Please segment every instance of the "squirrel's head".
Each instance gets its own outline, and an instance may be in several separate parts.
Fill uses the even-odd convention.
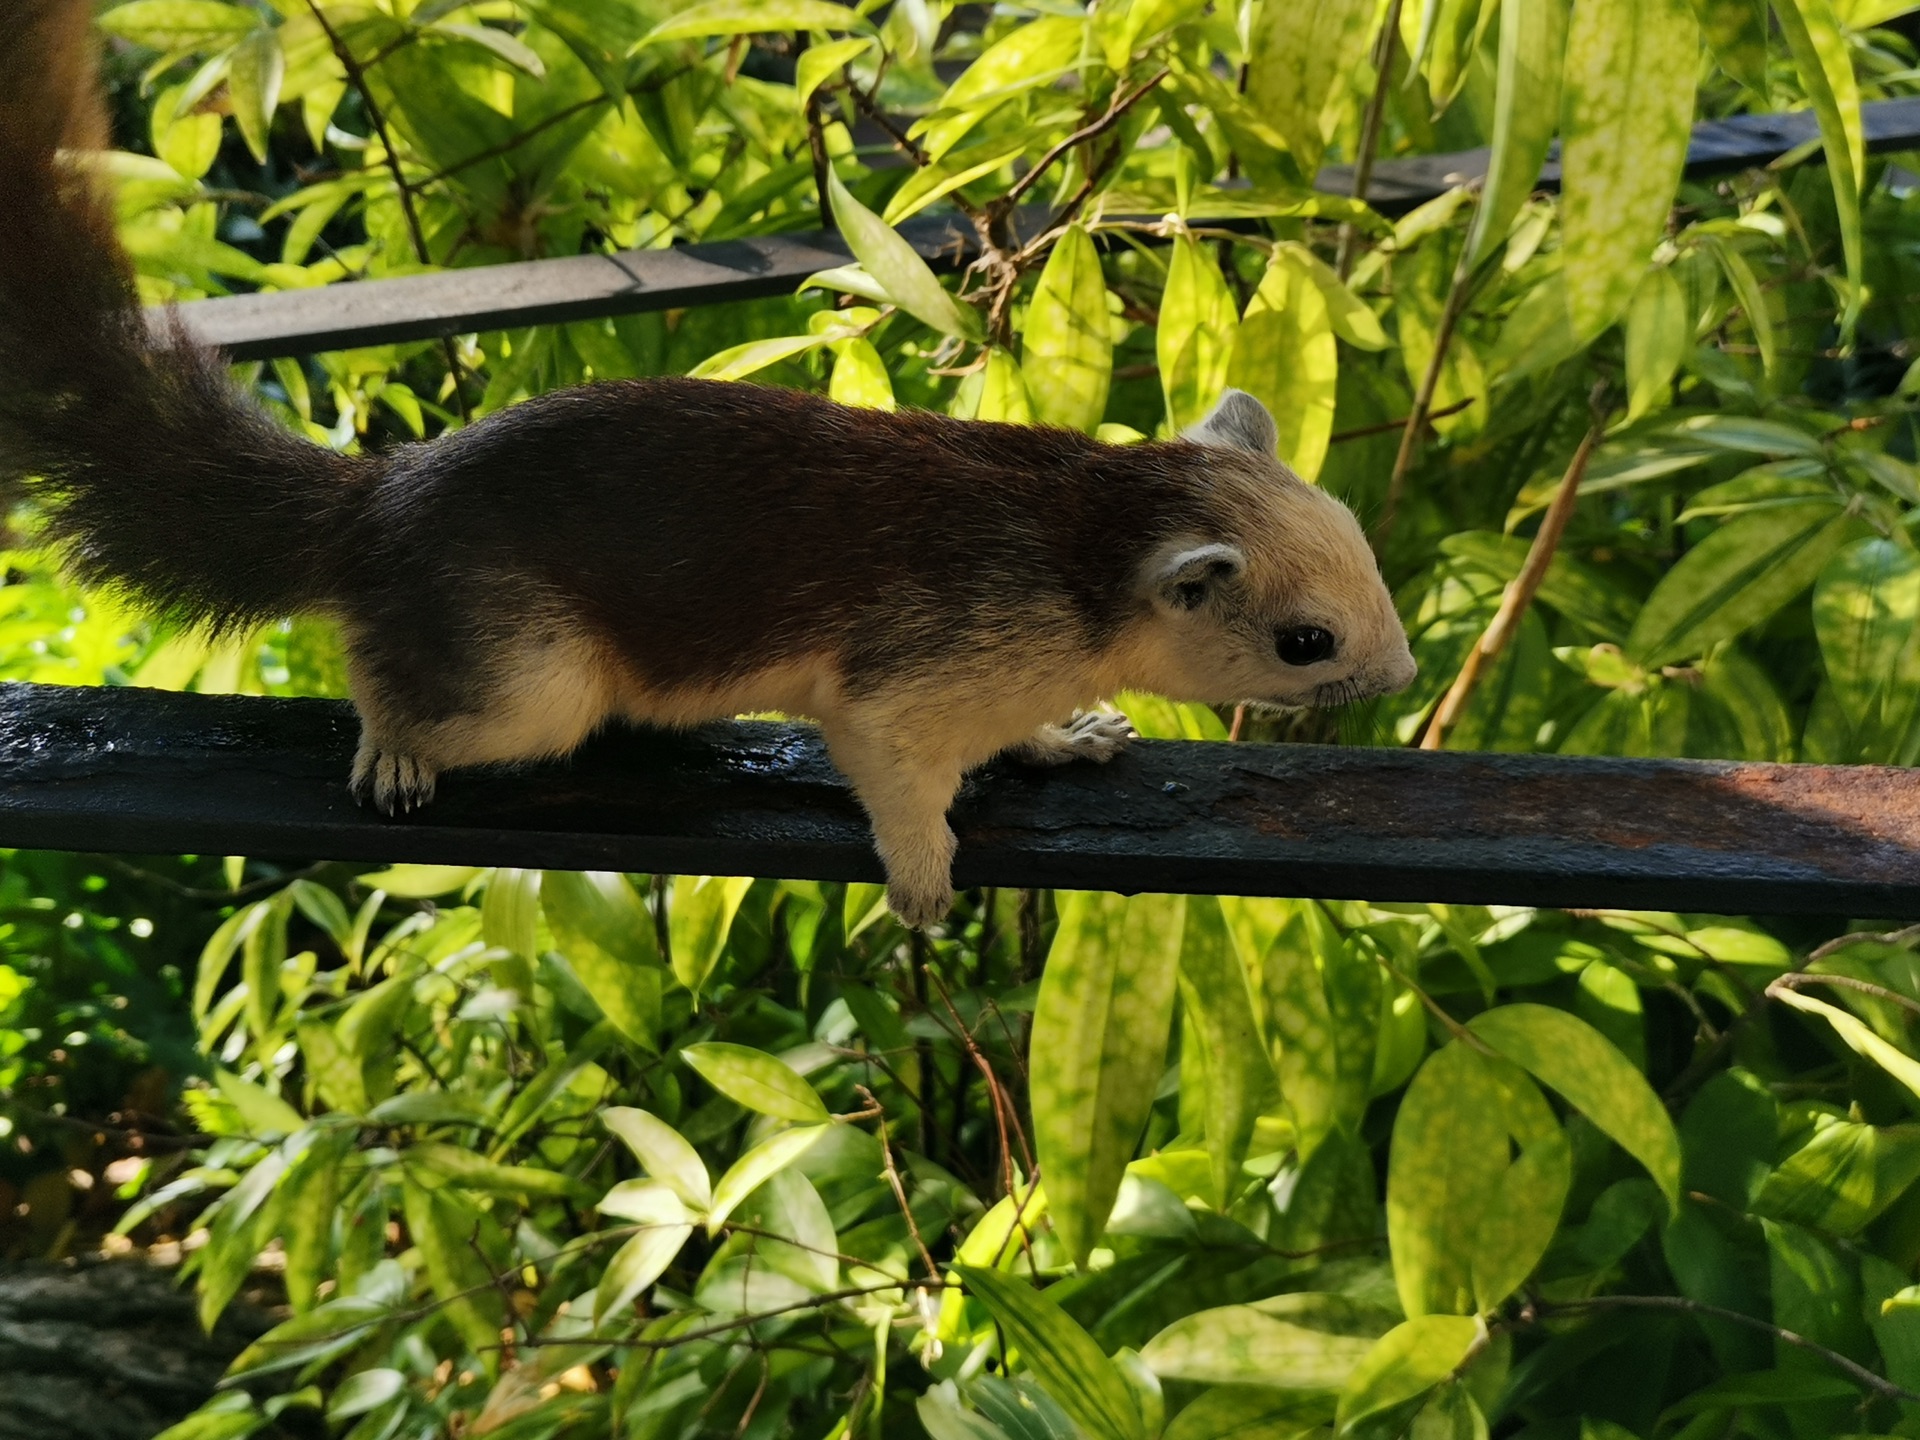
[[[1418,672],[1400,619],[1360,525],[1343,503],[1298,477],[1275,458],[1277,431],[1270,413],[1252,396],[1230,389],[1211,413],[1182,438],[1199,447],[1219,516],[1217,532],[1176,536],[1147,556],[1138,582],[1152,617],[1139,638],[1151,679],[1141,676],[1144,686],[1181,700],[1320,708],[1404,689]]]

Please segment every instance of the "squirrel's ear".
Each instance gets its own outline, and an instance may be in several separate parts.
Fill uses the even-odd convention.
[[[1240,449],[1271,458],[1275,455],[1278,439],[1277,426],[1271,414],[1259,400],[1244,391],[1229,388],[1206,417],[1183,433],[1183,438],[1198,444]]]
[[[1238,580],[1246,568],[1245,555],[1237,546],[1224,543],[1214,543],[1161,554],[1149,568],[1148,589],[1157,604],[1170,611],[1189,612],[1202,608],[1223,587]]]

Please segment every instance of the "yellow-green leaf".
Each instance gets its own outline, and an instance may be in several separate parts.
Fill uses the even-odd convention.
[[[835,73],[858,58],[876,43],[873,39],[865,37],[851,37],[809,46],[796,61],[795,98],[796,106],[803,114],[813,93]]]
[[[1624,311],[1663,232],[1684,161],[1693,115],[1699,46],[1698,26],[1687,0],[1582,0],[1575,6],[1566,47],[1562,222],[1566,304],[1576,336],[1595,337]]]
[[[1337,347],[1326,297],[1310,269],[1288,248],[1277,250],[1237,332],[1228,368],[1228,383],[1258,398],[1275,418],[1279,430],[1278,455],[1305,479],[1314,480],[1323,464],[1331,436],[1337,384]]]
[[[672,1262],[694,1230],[693,1220],[681,1198],[666,1186],[652,1181],[630,1181],[616,1187],[596,1206],[601,1212],[638,1225],[640,1230],[620,1248],[606,1267],[595,1293],[594,1319],[597,1324],[606,1316],[622,1310],[657,1279]]]
[[[1487,173],[1468,237],[1464,263],[1470,270],[1504,243],[1515,217],[1534,190],[1558,121],[1568,16],[1566,0],[1525,0],[1500,7],[1500,29],[1492,145]]]
[[[1845,547],[1826,565],[1815,585],[1812,614],[1831,690],[1858,737],[1866,739],[1880,751],[1869,758],[1900,762],[1897,747],[1910,732],[1920,708],[1920,557],[1906,544],[1870,536]]]
[[[1468,1023],[1474,1034],[1564,1097],[1646,1168],[1676,1210],[1679,1203],[1681,1153],[1678,1139],[1668,1113],[1640,1070],[1594,1028],[1567,1012],[1535,1004],[1513,1004],[1486,1011]]]
[[[1006,1338],[1046,1391],[1091,1440],[1145,1440],[1145,1427],[1128,1385],[1091,1336],[1058,1305],[1025,1282],[986,1268],[956,1265],[955,1269],[970,1293],[991,1312]]]
[[[1104,416],[1112,369],[1112,343],[1104,276],[1098,251],[1085,228],[1074,224],[1063,233],[1047,260],[1028,310],[1023,339],[1022,368],[1037,421],[1091,433]]]
[[[1234,297],[1211,250],[1189,235],[1181,234],[1174,239],[1156,333],[1156,351],[1170,430],[1177,434],[1203,419],[1224,390],[1228,363],[1239,318]]]
[[[1363,1419],[1414,1399],[1444,1380],[1464,1363],[1486,1334],[1480,1321],[1470,1316],[1422,1315],[1409,1320],[1384,1335],[1355,1371],[1340,1398],[1336,1426],[1342,1433]]]
[[[1081,59],[1086,37],[1086,21],[1078,16],[1043,16],[1016,26],[981,53],[945,92],[933,114],[916,122],[909,133],[920,137],[929,156],[937,161],[997,106],[1035,87],[1051,84]]]
[[[1353,73],[1364,56],[1377,7],[1373,0],[1264,0],[1251,35],[1246,88],[1253,109],[1283,134],[1303,176],[1313,177],[1329,140],[1354,104]]]
[[[1255,1121],[1273,1084],[1271,1066],[1255,1021],[1255,1000],[1218,902],[1210,896],[1189,899],[1179,963],[1179,990],[1192,1035],[1197,1038],[1205,1054],[1204,1128],[1213,1174],[1215,1203],[1223,1211],[1234,1198]]]
[[[1103,1230],[1147,1117],[1168,1044],[1185,908],[1185,897],[1063,893],[1060,922],[1042,978],[1032,1029],[1030,1080],[1036,1147],[1057,1233],[1071,1258],[1082,1265]]]
[[[1649,270],[1639,285],[1628,310],[1625,334],[1625,354],[1628,389],[1628,418],[1629,422],[1671,403],[1671,380],[1691,347],[1692,327],[1684,293],[1669,267],[1661,266]]]
[[[990,350],[986,364],[978,374],[976,394],[972,395],[972,419],[1019,424],[1032,424],[1035,418],[1029,390],[1019,363],[1009,351],[997,346]]]
[[[734,1044],[711,1042],[682,1048],[681,1057],[712,1086],[737,1103],[756,1112],[802,1124],[824,1122],[830,1114],[812,1086],[789,1066],[765,1052]]]
[[[866,30],[871,25],[851,8],[825,0],[704,0],[662,22],[633,45],[635,51],[645,46],[690,39],[795,30]]]
[[[1767,0],[1692,0],[1706,42],[1727,74],[1764,99],[1769,89],[1766,75],[1768,39]]]
[[[711,1177],[696,1150],[676,1129],[647,1111],[630,1107],[609,1107],[599,1115],[604,1126],[628,1146],[649,1177],[667,1186],[689,1206],[702,1212],[712,1203]]]
[[[1916,1096],[1920,1096],[1920,1062],[1882,1038],[1856,1017],[1844,1010],[1790,988],[1783,988],[1775,992],[1777,998],[1792,1007],[1826,1019],[1850,1047],[1879,1066]]]
[[[714,1187],[713,1200],[707,1216],[708,1235],[716,1235],[733,1210],[778,1171],[795,1162],[833,1127],[829,1125],[807,1125],[779,1132],[741,1156],[726,1172]]]
[[[753,882],[751,877],[699,877],[683,875],[675,878],[669,915],[673,973],[688,990],[698,994],[723,954],[734,919]]]
[[[1254,1305],[1232,1305],[1194,1312],[1161,1330],[1142,1350],[1142,1358],[1161,1378],[1216,1385],[1256,1385],[1288,1390],[1338,1392],[1394,1321],[1393,1313],[1337,1295],[1297,1293]]]
[[[828,175],[829,193],[836,224],[866,273],[878,283],[892,303],[931,327],[945,334],[977,339],[982,331],[976,312],[956,301],[910,244],[878,216],[852,196],[830,168]]]
[[[1864,132],[1851,47],[1840,29],[1829,0],[1773,0],[1773,7],[1805,91],[1815,110],[1828,162],[1849,285],[1841,322],[1842,337],[1850,337],[1864,300],[1863,256],[1861,226],[1861,186],[1865,173]]]
[[[870,341],[862,336],[836,342],[832,347],[835,359],[829,383],[829,397],[842,404],[891,412],[897,408],[890,377],[878,352]]]
[[[96,23],[107,33],[161,51],[201,50],[232,44],[259,26],[259,13],[249,7],[212,0],[133,0],[103,13]]]

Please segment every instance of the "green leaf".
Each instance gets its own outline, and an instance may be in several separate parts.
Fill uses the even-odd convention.
[[[682,10],[661,23],[634,44],[634,52],[651,45],[692,39],[797,30],[870,30],[870,24],[852,9],[826,0],[706,0]]]
[[[278,30],[264,25],[247,36],[233,51],[228,72],[228,89],[235,119],[255,161],[265,164],[272,117],[278,105],[286,67]]]
[[[624,1310],[636,1297],[653,1284],[677,1256],[696,1227],[682,1199],[666,1186],[654,1181],[629,1181],[617,1186],[599,1202],[598,1210],[643,1227],[616,1252],[603,1273],[595,1294],[594,1321],[597,1325],[607,1316]]]
[[[375,1410],[403,1394],[409,1386],[409,1379],[403,1372],[391,1368],[379,1367],[354,1373],[339,1385],[328,1401],[326,1413],[329,1420],[347,1419]]]
[[[1112,369],[1112,344],[1104,276],[1098,251],[1084,226],[1070,225],[1053,248],[1030,303],[1023,335],[1022,367],[1036,419],[1043,423],[1091,432],[1104,417]]]
[[[1869,758],[1905,763],[1906,757],[1898,752],[1920,712],[1920,557],[1907,545],[1871,536],[1842,548],[1822,571],[1814,589],[1812,613],[1827,676],[1836,700],[1859,736],[1878,742]]]
[[[1582,0],[1575,8],[1566,45],[1562,221],[1566,303],[1575,334],[1584,339],[1598,335],[1624,311],[1664,230],[1683,165],[1692,122],[1699,47],[1699,29],[1687,0]]]
[[[1494,1065],[1493,1072],[1504,1093],[1502,1117],[1520,1152],[1495,1180],[1490,1203],[1474,1231],[1469,1268],[1477,1310],[1490,1313],[1527,1280],[1548,1250],[1557,1230],[1572,1181],[1572,1151],[1564,1131],[1536,1087],[1515,1065]]]
[[[988,47],[949,87],[932,114],[916,122],[909,133],[919,137],[931,159],[939,160],[981,120],[1000,105],[1035,88],[1052,84],[1081,60],[1087,27],[1082,17],[1045,15],[1014,27]]]
[[[1185,898],[1151,895],[1129,898],[1097,893],[1062,894],[1060,923],[1043,973],[1030,1042],[1030,1084],[1037,1156],[1046,1181],[1055,1228],[1070,1257],[1083,1266],[1104,1227],[1145,1123],[1168,1045],[1185,908]]]
[[[897,408],[891,380],[878,352],[870,341],[862,336],[833,343],[835,361],[829,384],[829,397],[841,404],[890,412]]]
[[[1255,999],[1217,901],[1208,896],[1188,900],[1185,931],[1179,958],[1179,991],[1184,1011],[1205,1056],[1204,1114],[1206,1142],[1212,1167],[1215,1205],[1224,1211],[1233,1200],[1242,1180],[1241,1168],[1262,1102],[1273,1085],[1271,1067],[1256,1021]]]
[[[408,1174],[401,1187],[407,1230],[424,1263],[429,1282],[445,1316],[472,1352],[491,1368],[497,1361],[504,1307],[487,1265],[472,1240],[480,1222],[479,1214],[444,1190],[424,1187]]]
[[[249,1133],[259,1138],[275,1139],[296,1133],[308,1122],[283,1099],[260,1086],[225,1070],[215,1070],[213,1078],[221,1093],[234,1105]]]
[[[1776,364],[1777,346],[1772,317],[1760,281],[1739,249],[1715,235],[1706,235],[1702,242],[1716,258],[1751,328],[1764,371],[1772,375]]]
[[[484,872],[479,867],[403,864],[381,871],[361,876],[358,883],[366,888],[382,890],[393,896],[417,899],[433,898],[460,890]]]
[[[1336,1426],[1342,1433],[1364,1419],[1418,1397],[1454,1373],[1486,1337],[1481,1321],[1469,1316],[1423,1315],[1406,1321],[1382,1337],[1354,1372],[1340,1398]]]
[[[1861,226],[1861,189],[1865,174],[1864,132],[1851,48],[1836,19],[1830,0],[1773,0],[1772,6],[1805,91],[1814,108],[1824,145],[1837,213],[1849,285],[1841,322],[1842,339],[1850,339],[1864,299],[1864,261]]]
[[[1593,1027],[1566,1012],[1534,1004],[1514,1004],[1484,1012],[1468,1023],[1475,1036],[1558,1092],[1646,1168],[1676,1210],[1679,1202],[1681,1150],[1670,1116],[1640,1071]]]
[[[503,30],[484,25],[436,20],[425,28],[430,32],[466,41],[484,48],[512,67],[537,80],[545,80],[547,73],[545,63],[537,53],[517,37]]]
[[[1876,1064],[1920,1098],[1920,1062],[1885,1040],[1850,1013],[1789,987],[1775,991],[1776,998],[1792,1007],[1826,1019],[1850,1047]]]
[[[737,380],[793,357],[828,346],[843,337],[834,334],[775,337],[751,341],[729,347],[710,356],[688,372],[690,377],[720,380]]]
[[[1304,1293],[1287,1295],[1256,1305],[1233,1305],[1195,1312],[1162,1329],[1141,1351],[1143,1360],[1163,1379],[1222,1385],[1258,1385],[1292,1391],[1339,1392],[1376,1342],[1395,1323],[1393,1313],[1337,1295]]]
[[[610,1107],[600,1112],[601,1123],[627,1145],[650,1177],[662,1183],[696,1211],[705,1211],[712,1203],[711,1177],[696,1150],[675,1128],[645,1110],[628,1107]]]
[[[655,1049],[664,966],[660,965],[654,921],[624,876],[609,872],[547,871],[541,877],[540,902],[559,949],[606,1018],[631,1042],[649,1051]]]
[[[1535,0],[1499,7],[1499,38],[1492,145],[1487,174],[1469,232],[1463,264],[1471,271],[1505,241],[1514,219],[1534,190],[1558,122],[1568,20],[1566,0]]]
[[[837,72],[857,59],[874,45],[875,41],[868,37],[851,37],[812,45],[802,52],[796,64],[795,87],[795,107],[804,115],[810,98],[817,89]]]
[[[1024,1282],[987,1268],[954,1266],[970,1294],[986,1306],[1011,1346],[1048,1393],[1091,1440],[1146,1440],[1145,1427],[1128,1386],[1096,1342],[1053,1301]]]
[[[1156,352],[1170,430],[1177,434],[1200,422],[1216,403],[1226,383],[1227,368],[1239,319],[1237,305],[1211,249],[1186,233],[1175,236],[1156,332]]]
[[[1773,506],[1731,519],[1684,556],[1659,582],[1636,620],[1625,649],[1629,658],[1648,669],[1695,657],[1757,625],[1808,590],[1833,555],[1856,530],[1857,523],[1837,498]]]
[[[881,286],[891,302],[940,333],[978,340],[982,334],[978,313],[956,301],[941,285],[928,265],[905,239],[850,194],[832,170],[828,171],[828,187],[835,221],[862,268]]]
[[[1693,329],[1684,293],[1669,267],[1661,266],[1650,269],[1639,284],[1628,310],[1625,337],[1625,353],[1628,393],[1628,422],[1670,404],[1672,379],[1691,346]]]
[[[1304,1440],[1315,1428],[1331,1420],[1333,1408],[1322,1394],[1301,1395],[1265,1389],[1236,1387],[1208,1390],[1180,1411],[1162,1434],[1161,1440]]]
[[[133,0],[103,13],[96,22],[106,33],[161,51],[205,50],[229,45],[257,29],[260,14],[251,7],[222,3],[217,0]]]
[[[676,976],[687,989],[697,996],[722,956],[736,913],[754,883],[752,877],[704,877],[680,876],[675,879],[669,916],[673,969]]]
[[[780,1059],[749,1047],[719,1042],[710,1042],[682,1048],[680,1057],[719,1092],[750,1110],[799,1124],[821,1123],[830,1119],[828,1110],[810,1084]]]
[[[714,1188],[713,1201],[707,1216],[708,1235],[716,1234],[735,1208],[779,1170],[796,1161],[833,1127],[827,1125],[810,1125],[778,1132],[743,1155],[728,1169]]]
[[[1693,0],[1695,12],[1708,45],[1726,73],[1762,99],[1768,95],[1767,68],[1767,0]]]
[[[1369,0],[1267,0],[1258,12],[1250,38],[1246,88],[1253,110],[1282,133],[1302,175],[1311,177],[1318,169],[1325,147],[1353,105],[1352,76],[1364,57],[1377,7]]]
[[[1838,1236],[1855,1235],[1920,1179],[1920,1124],[1879,1127],[1836,1119],[1819,1130],[1809,1142],[1780,1163],[1761,1186],[1751,1205],[1755,1214],[1812,1226]]]
[[[1304,902],[1292,909],[1260,965],[1273,1063],[1283,1101],[1295,1127],[1297,1149],[1305,1161],[1329,1134],[1354,1132],[1363,1114],[1372,1073],[1380,986],[1378,965],[1371,957],[1351,953],[1319,904]]]
[[[1318,477],[1332,433],[1338,374],[1337,347],[1326,297],[1312,272],[1291,248],[1277,249],[1256,293],[1249,302],[1235,339],[1228,368],[1228,383],[1261,401],[1278,422],[1278,456],[1308,481]]]
[[[422,1176],[420,1183],[436,1186],[445,1182],[484,1192],[512,1195],[567,1197],[583,1194],[580,1182],[552,1170],[501,1164],[457,1146],[425,1141],[409,1147],[400,1154],[406,1165],[427,1171],[431,1181]]]
[[[333,1234],[340,1190],[341,1168],[353,1149],[357,1131],[343,1126],[324,1133],[315,1139],[291,1166],[280,1187],[279,1210],[285,1255],[284,1283],[289,1302],[296,1315],[313,1309],[320,1282],[332,1274],[334,1258]]]
[[[1019,363],[1010,352],[1000,346],[990,348],[985,367],[967,380],[977,382],[977,391],[966,398],[971,401],[972,418],[979,420],[1018,424],[1032,424],[1034,419],[1031,395]],[[956,415],[966,407],[957,401]],[[962,393],[967,391],[967,383],[963,382]]]

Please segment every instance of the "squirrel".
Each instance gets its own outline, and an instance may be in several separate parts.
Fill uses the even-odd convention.
[[[1132,734],[1124,718],[1090,708],[1124,688],[1200,702],[1324,707],[1405,688],[1417,667],[1363,531],[1347,508],[1278,461],[1276,425],[1260,402],[1235,390],[1181,439],[1114,446],[1072,431],[852,408],[791,389],[677,377],[597,382],[527,400],[427,442],[346,455],[296,436],[253,401],[172,313],[149,323],[115,234],[112,200],[78,154],[106,141],[86,0],[13,0],[0,65],[0,483],[24,485],[44,509],[47,536],[80,582],[116,586],[156,613],[221,632],[301,613],[338,622],[362,732],[349,783],[354,797],[389,814],[427,804],[442,771],[566,755],[609,720],[679,727],[758,710],[811,718],[870,819],[894,914],[911,927],[936,922],[952,903],[950,805],[968,771],[1001,754],[1039,765],[1112,758]]]

